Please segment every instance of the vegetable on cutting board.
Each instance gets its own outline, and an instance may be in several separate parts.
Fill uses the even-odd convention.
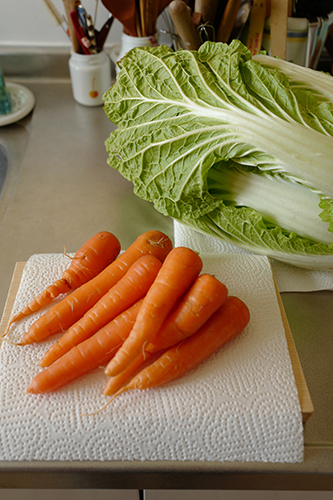
[[[153,340],[146,346],[146,351],[153,353],[166,349],[190,336],[207,321],[212,314],[224,303],[228,295],[228,289],[223,283],[214,276],[207,273],[205,273],[198,276],[178,305],[167,318]]]
[[[123,277],[131,265],[140,257],[147,254],[156,256],[159,260],[163,261],[172,248],[172,243],[168,236],[161,232],[153,229],[142,234],[112,263],[94,278],[76,290],[71,294],[62,299],[62,301],[52,307],[32,324],[28,331],[23,337],[20,343],[22,345],[41,341],[47,338],[51,335],[66,330],[77,321],[113,286]]]
[[[181,297],[185,294],[198,276],[202,269],[203,264],[199,255],[191,249],[184,247],[175,247],[167,256],[158,274],[143,300],[143,302],[132,330],[129,336],[110,362],[108,366],[108,373],[115,376],[132,363],[136,358],[154,338],[161,327],[163,322]]]
[[[104,395],[110,395],[115,393],[137,370],[152,355],[167,349],[189,337],[197,331],[227,299],[228,293],[226,286],[213,276],[209,274],[201,274],[195,281],[176,308],[166,319],[152,342],[146,347],[144,352],[139,354],[135,360],[124,370],[119,374],[109,378],[104,391]],[[108,365],[104,371],[108,376]]]
[[[111,232],[103,231],[96,234],[91,238],[75,253],[74,257],[70,257],[66,254],[72,261],[70,267],[64,271],[62,277],[49,286],[29,303],[25,308],[11,318],[7,331],[8,332],[12,324],[35,312],[37,312],[50,303],[61,294],[65,294],[76,289],[96,276],[106,267],[116,259],[121,249],[119,241]]]
[[[195,333],[219,308],[227,300],[228,292],[226,286],[214,277],[208,274],[202,274],[195,281],[176,308],[167,318],[162,325],[153,342],[144,353],[140,353],[135,362],[130,365],[130,370],[125,370],[115,377],[109,377],[108,384],[103,394],[108,395],[114,392],[142,365],[153,356],[179,343]],[[37,394],[54,391],[68,383],[109,361],[128,337],[133,327],[143,300],[141,299],[132,306],[120,314],[92,336],[76,345],[57,359],[44,370],[37,374],[28,387],[27,392]]]
[[[109,361],[116,351],[122,344],[131,331],[142,302],[142,299],[115,318],[101,329],[93,336],[84,341],[67,352],[48,367],[37,374],[31,382],[26,392],[36,394],[50,392],[54,391],[83,375]]]
[[[116,82],[104,96],[106,114],[117,127],[106,142],[110,165],[133,183],[135,194],[153,203],[156,210],[199,231],[244,249],[302,267],[333,270],[333,77],[307,68],[299,68],[291,63],[260,55],[252,57],[250,51],[237,39],[229,44],[206,42],[197,51],[173,50],[165,46],[132,50],[119,63],[120,70]]]
[[[200,363],[209,357],[218,349],[242,332],[248,323],[250,318],[249,310],[243,301],[236,297],[230,296],[225,302],[196,333],[186,339],[163,353],[159,358],[136,375],[112,397],[110,402],[123,392],[136,389],[141,390],[159,386],[178,378],[194,368]]]
[[[48,363],[48,368],[37,374],[31,383],[27,391],[35,394],[53,391],[109,361],[114,355],[131,332],[143,299],[139,301],[111,321],[92,336],[67,350],[52,363]],[[178,343],[196,332],[227,299],[228,291],[224,284],[209,274],[202,274],[195,281],[176,308],[163,323],[152,344],[148,346],[146,351],[138,356],[136,363],[132,364],[130,374],[154,354],[166,349],[173,345]],[[120,376],[108,379],[114,389],[120,382]],[[129,378],[125,370],[120,374],[124,382]]]
[[[99,301],[65,332],[61,338],[54,344],[50,348],[42,358],[40,365],[44,367],[49,365],[62,356],[73,347],[90,337],[112,320],[139,300],[144,297],[153,283],[162,265],[160,260],[152,255],[144,255],[134,262],[125,274],[106,294],[101,297]]]
[[[187,372],[244,329],[250,319],[247,306],[237,297],[228,297],[228,288],[215,277],[206,273],[200,274],[204,265],[198,253],[186,247],[172,248],[170,240],[162,233],[151,231],[140,236],[132,246],[123,260],[123,275],[83,317],[50,348],[39,364],[44,368],[33,379],[27,389],[27,393],[36,394],[51,392],[102,365],[106,365],[105,374],[109,377],[103,394],[116,396],[126,390],[137,388],[142,389],[162,384]],[[78,307],[87,302],[87,294],[79,296]],[[163,262],[153,254],[157,251],[147,251],[147,245],[158,249],[157,253]],[[134,264],[128,265],[132,258]]]

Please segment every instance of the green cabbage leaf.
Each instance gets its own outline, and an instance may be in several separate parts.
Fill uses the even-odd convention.
[[[109,165],[133,183],[135,194],[153,203],[156,210],[200,231],[247,250],[303,267],[333,270],[333,78],[329,75],[304,68],[261,54],[253,58],[247,48],[238,40],[228,44],[206,42],[196,51],[180,50],[176,52],[165,46],[133,49],[119,63],[120,70],[116,82],[104,96],[104,108],[107,116],[118,127],[105,142]]]

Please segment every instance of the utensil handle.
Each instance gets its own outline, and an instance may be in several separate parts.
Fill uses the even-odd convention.
[[[289,4],[290,0],[271,0],[271,34],[270,36],[271,56],[280,58],[284,60],[286,59],[287,33],[288,12],[289,8]]]
[[[208,23],[212,25],[214,25],[214,23],[216,16],[218,8],[219,1],[217,0],[201,0],[201,8],[200,13],[201,11],[202,19],[203,23]]]
[[[80,2],[76,0],[63,0],[63,4],[68,24],[68,28],[72,44],[73,52],[77,52],[81,51],[79,49],[80,45],[72,22],[70,17],[70,13],[76,9]]]
[[[193,22],[186,3],[181,0],[174,0],[168,5],[168,10],[174,25],[176,32],[180,37],[183,43],[185,48],[189,50],[198,50],[201,44],[201,40]]]
[[[108,20],[106,21],[100,30],[97,37],[97,44],[99,51],[103,49],[104,44],[109,33],[114,20],[114,19],[111,13],[110,14]]]
[[[90,50],[85,46],[83,42],[86,37],[79,23],[79,19],[78,14],[76,10],[75,10],[70,13],[70,18],[74,27],[74,28],[77,38],[84,53],[84,54],[89,55],[91,54]]]
[[[247,46],[251,52],[252,56],[256,55],[261,49],[264,28],[266,15],[266,0],[254,0],[251,12],[250,17],[249,29],[247,39]]]
[[[217,33],[216,42],[222,42],[227,43],[230,37],[236,18],[238,11],[240,6],[241,0],[228,0],[227,4],[223,13],[222,17]]]

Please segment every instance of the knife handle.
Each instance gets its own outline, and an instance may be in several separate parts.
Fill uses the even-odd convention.
[[[189,50],[198,50],[201,44],[201,40],[194,24],[187,6],[185,2],[181,0],[174,0],[169,4],[168,9],[169,13],[174,25],[175,30],[178,35],[181,39],[183,43],[185,48]]]
[[[114,18],[111,13],[110,13],[109,17],[102,27],[98,33],[97,38],[97,47],[100,52],[103,48],[105,42],[113,23],[114,19]]]

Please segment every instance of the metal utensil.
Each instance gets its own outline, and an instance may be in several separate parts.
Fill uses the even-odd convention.
[[[233,29],[232,30],[230,37],[232,39],[239,39],[241,35],[243,29],[247,21],[251,11],[251,0],[241,0],[241,3],[238,11],[236,17]]]
[[[316,41],[317,31],[320,20],[321,19],[314,17],[310,17],[309,20],[308,34],[306,52],[305,67],[310,67],[310,64],[313,51],[315,42]]]
[[[316,69],[320,56],[322,50],[325,43],[329,27],[333,22],[333,12],[323,17],[322,16],[321,21],[319,35],[318,35],[311,59],[310,64],[309,64],[311,68]]]

